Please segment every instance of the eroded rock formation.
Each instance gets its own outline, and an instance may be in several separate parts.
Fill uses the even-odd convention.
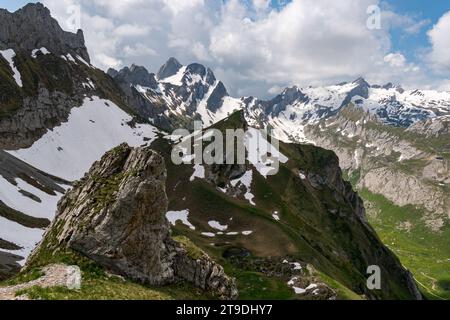
[[[222,267],[209,258],[203,251],[195,247],[196,255],[192,254],[192,244],[180,243],[171,238],[169,224],[165,216],[168,204],[165,188],[166,172],[163,158],[151,149],[144,147],[134,149],[124,144],[105,154],[101,160],[95,164],[82,180],[75,185],[58,204],[58,215],[29,261],[39,259],[39,255],[44,252],[53,252],[70,249],[95,261],[110,271],[137,281],[154,285],[164,285],[180,280],[186,280],[216,296],[223,299],[232,299],[237,297],[237,291],[234,281],[225,274]]]

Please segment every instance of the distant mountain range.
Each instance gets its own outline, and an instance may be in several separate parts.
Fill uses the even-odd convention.
[[[172,57],[155,74],[137,65],[105,73],[91,65],[82,32],[75,34],[65,33],[42,4],[31,4],[14,13],[0,11],[0,25],[7,23],[15,28],[1,28],[0,35],[0,217],[0,277],[5,278],[16,273],[42,236],[57,211],[57,203],[76,180],[81,180],[90,167],[108,151],[122,143],[137,147],[146,144],[165,157],[167,172],[166,188],[169,199],[168,219],[177,235],[186,236],[223,266],[235,278],[242,298],[300,298],[305,293],[311,298],[319,280],[328,288],[322,298],[351,296],[378,299],[422,298],[413,277],[390,249],[385,246],[369,223],[362,199],[352,189],[383,196],[398,207],[410,205],[421,212],[410,228],[425,228],[426,232],[447,234],[449,216],[450,108],[450,93],[425,90],[406,90],[391,84],[383,86],[370,85],[363,79],[328,87],[288,88],[271,100],[261,100],[254,97],[233,98],[209,68],[197,63],[184,66]],[[202,120],[205,128],[268,128],[281,142],[282,153],[286,159],[276,177],[266,177],[253,165],[225,166],[174,165],[170,163],[171,131],[177,128],[192,129],[194,120]],[[373,292],[366,288],[366,268],[373,264],[379,265],[387,277],[382,290]],[[22,36],[24,32],[36,40],[26,42]],[[395,225],[409,221],[395,216]],[[263,291],[268,287],[276,288],[272,294]],[[292,287],[311,289],[302,291]]]
[[[234,98],[229,95],[223,83],[215,77],[210,69],[196,63],[186,66],[181,65],[175,58],[170,58],[160,69],[157,74],[150,73],[143,67],[134,66],[126,67],[119,71],[111,69],[107,73],[125,88],[131,87],[126,91],[134,90],[134,95],[130,93],[130,99],[138,94],[154,109],[162,100],[167,106],[165,111],[162,107],[159,114],[155,115],[154,122],[164,122],[163,118],[178,117],[201,118],[207,126],[219,120],[234,110],[244,109],[248,117],[273,124],[278,121],[291,122],[305,125],[336,114],[339,110],[351,103],[356,105],[375,114],[386,124],[401,127],[408,127],[417,122],[441,117],[446,118],[450,117],[450,93],[431,90],[405,90],[400,86],[396,86],[390,83],[383,86],[369,84],[362,77],[350,83],[342,83],[334,86],[301,88],[295,87],[287,88],[275,98],[267,101],[252,97]],[[136,110],[141,110],[136,102]]]

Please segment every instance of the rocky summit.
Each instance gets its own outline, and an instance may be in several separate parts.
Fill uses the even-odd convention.
[[[13,13],[0,8],[0,49],[12,49],[16,51],[26,51],[31,54],[33,50],[43,48],[43,47],[54,54],[63,55],[70,53],[74,56],[79,56],[87,62],[91,61],[90,60],[84,41],[84,36],[82,30],[78,30],[77,34],[63,31],[56,20],[52,18],[49,9],[45,7],[40,3],[35,4],[29,4]]]
[[[37,264],[42,256],[66,250],[73,251],[91,259],[115,274],[121,275],[136,281],[153,285],[164,285],[182,280],[190,282],[209,293],[222,299],[233,299],[237,297],[237,290],[233,279],[225,274],[222,267],[214,262],[204,253],[185,238],[181,238],[177,241],[171,238],[169,224],[165,216],[168,204],[165,188],[166,171],[163,158],[148,147],[143,147],[134,149],[123,144],[109,152],[98,162],[90,170],[59,203],[57,216],[45,235],[43,241],[29,259],[29,264]]]

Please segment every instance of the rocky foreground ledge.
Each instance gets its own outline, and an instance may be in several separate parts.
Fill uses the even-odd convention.
[[[59,203],[57,216],[49,228],[40,244],[28,260],[27,265],[32,266],[38,265],[50,255],[59,255],[63,252],[76,252],[96,262],[112,273],[143,283],[154,285],[164,285],[180,281],[186,281],[221,299],[236,299],[238,294],[234,280],[226,275],[222,267],[216,263],[202,251],[194,246],[187,238],[171,239],[170,227],[165,215],[167,211],[168,203],[165,187],[166,171],[163,158],[148,147],[132,148],[124,144],[105,154],[101,160],[95,163],[85,177],[74,185],[73,189],[66,194]]]

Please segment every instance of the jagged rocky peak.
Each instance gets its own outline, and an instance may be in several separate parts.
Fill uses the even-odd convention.
[[[355,80],[352,83],[356,85],[347,95],[347,96],[343,101],[341,105],[341,106],[345,106],[349,104],[355,96],[358,96],[368,100],[369,96],[369,90],[371,86],[370,85],[364,78],[360,77]]]
[[[206,82],[211,85],[215,83],[216,79],[214,74],[211,69],[207,68],[203,65],[198,63],[192,63],[186,67],[186,72],[187,74],[196,75],[200,76],[203,80],[204,78]]]
[[[105,79],[100,71],[86,66],[90,60],[84,41],[83,31],[72,33],[63,31],[56,20],[52,18],[48,9],[41,4],[29,4],[13,13],[0,9],[0,50],[8,50],[10,56],[13,50],[14,66],[8,62],[7,56],[0,54],[0,82],[2,86],[0,105],[0,147],[9,150],[29,147],[48,131],[68,120],[71,109],[80,106],[86,96],[98,95],[109,100],[114,100],[115,90],[114,83],[109,79]]]
[[[388,90],[396,87],[394,85],[392,82],[390,82],[381,87],[384,89]]]
[[[192,79],[195,82],[200,78],[203,83],[207,86],[213,86],[217,80],[212,70],[199,63],[192,63],[187,66],[184,72],[182,79],[183,84],[187,85],[192,84]],[[224,88],[223,82],[220,82],[221,86]]]
[[[119,75],[119,71],[117,71],[117,70],[113,68],[109,68],[107,71],[107,74],[113,78],[115,78]]]
[[[209,97],[207,103],[207,108],[213,112],[215,112],[222,107],[223,103],[223,98],[227,97],[228,95],[227,89],[221,81],[220,80]]]
[[[386,89],[384,90],[396,89],[400,94],[404,93],[405,90],[403,89],[401,85],[396,85],[391,82],[390,82],[383,85],[372,85],[371,88],[376,89]]]
[[[148,147],[132,148],[124,143],[104,155],[100,161],[95,163],[87,174],[59,201],[57,216],[45,235],[43,240],[29,259],[27,265],[39,265],[41,256],[54,253],[75,252],[91,259],[110,271],[136,281],[156,285],[162,285],[184,280],[223,299],[236,299],[237,291],[234,280],[228,277],[221,266],[216,263],[200,249],[196,247],[186,238],[171,238],[170,226],[166,216],[168,205],[165,183],[167,175],[163,157]]]
[[[178,60],[173,57],[171,57],[160,69],[157,74],[157,78],[160,80],[165,79],[174,75],[183,67]]]
[[[299,98],[300,97],[304,96],[304,94],[300,89],[299,87],[295,86],[293,86],[285,89],[282,94],[284,100],[295,100]]]
[[[86,61],[90,63],[90,58],[85,45],[84,35],[81,29],[76,34],[74,33],[63,31],[56,20],[52,18],[49,9],[40,3],[30,3],[13,13],[4,9],[0,9],[0,49],[12,49],[17,52],[24,51],[28,54],[34,50],[44,47],[49,51],[57,55],[65,55],[69,53],[74,55],[78,55]]]
[[[213,72],[210,68],[207,68],[207,70],[206,79],[205,79],[208,84],[213,85],[216,81],[217,80]],[[223,86],[223,84],[221,81],[220,84],[221,82]]]
[[[282,93],[275,97],[275,98],[271,100],[272,104],[279,104],[280,102],[283,104],[288,104],[292,103],[296,101],[302,102],[306,102],[308,99],[307,95],[297,86],[291,86],[293,87],[288,87],[283,90]]]
[[[134,85],[139,85],[145,87],[153,88],[157,86],[157,81],[154,74],[149,72],[145,67],[133,64],[131,67],[125,67],[118,71],[114,69],[110,68],[107,72],[112,78]]]
[[[294,87],[285,88],[281,94],[277,96],[273,99],[268,102],[267,112],[274,116],[278,116],[280,113],[285,111],[288,105],[290,105],[296,102],[307,102],[309,99],[307,95],[300,90],[297,86],[292,86]]]
[[[356,79],[352,82],[357,85],[360,86],[370,87],[370,84],[362,77],[360,77]]]
[[[194,74],[200,75],[202,78],[206,76],[206,67],[198,63],[193,63],[189,65],[188,65],[186,69],[187,72]]]

